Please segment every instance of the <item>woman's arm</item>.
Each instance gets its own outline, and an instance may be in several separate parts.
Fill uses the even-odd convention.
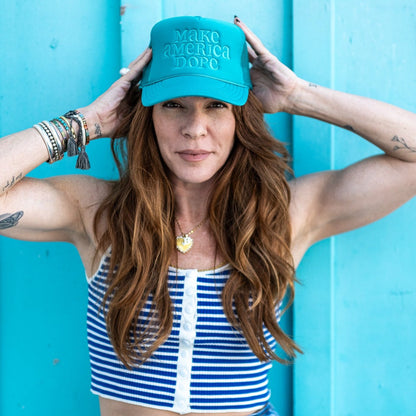
[[[416,115],[395,106],[368,98],[352,95],[303,82],[296,92],[297,97],[292,97],[293,102],[292,113],[318,119],[345,128],[354,132],[380,148],[385,154],[368,158],[340,170],[319,173],[298,178],[292,182],[293,200],[291,208],[294,230],[295,246],[305,245],[305,249],[321,239],[362,226],[377,220],[388,214],[416,195]]]
[[[362,97],[333,90],[300,79],[265,48],[261,42],[238,18],[236,23],[242,28],[250,45],[249,54],[252,63],[251,74],[253,85],[253,91],[262,103],[265,112],[274,113],[281,111],[293,114],[314,118],[351,130],[374,144],[392,157],[412,162],[416,161],[416,115],[412,113],[392,105],[369,98]]]
[[[35,127],[0,139],[0,234],[15,238],[40,241],[67,241],[74,242],[76,235],[85,234],[85,227],[83,215],[85,207],[95,204],[102,198],[106,188],[102,181],[81,176],[61,177],[45,179],[26,178],[26,174],[51,158],[41,134]],[[112,137],[119,123],[117,109],[133,81],[138,80],[143,68],[150,61],[151,51],[147,50],[129,65],[130,71],[118,80],[102,95],[90,105],[80,110],[84,117],[89,128],[91,140],[101,137]],[[78,132],[78,123],[72,123],[76,135]]]
[[[410,162],[416,162],[416,114],[410,112],[389,104],[372,99],[345,93],[333,90],[300,80],[295,91],[291,94],[287,111],[293,114],[311,117],[342,127],[354,132],[380,148],[387,154],[395,158]]]
[[[311,117],[351,130],[383,150],[386,154],[362,160],[342,170],[323,172],[305,176],[292,181],[292,197],[291,210],[294,244],[303,253],[310,245],[319,240],[375,221],[398,207],[416,194],[416,131],[416,115],[391,105],[371,99],[335,91],[301,80],[266,49],[258,38],[240,21],[235,21],[243,30],[250,45],[249,54],[252,63],[251,74],[254,92],[263,104],[265,112],[274,112],[283,111],[293,114]]]

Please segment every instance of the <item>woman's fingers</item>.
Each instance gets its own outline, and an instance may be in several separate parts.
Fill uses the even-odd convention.
[[[137,78],[143,70],[146,65],[150,62],[152,54],[152,50],[150,48],[146,48],[144,52],[140,55],[133,61],[130,63],[128,67],[129,71],[124,74],[126,75],[123,75],[123,79],[130,82]]]
[[[247,45],[248,54],[249,60],[249,62],[253,64],[255,60],[256,60],[258,56],[257,55],[253,49],[250,45]]]
[[[269,53],[267,49],[256,35],[237,17],[234,17],[234,22],[237,26],[241,28],[245,34],[246,38],[247,41],[256,55],[261,55]]]

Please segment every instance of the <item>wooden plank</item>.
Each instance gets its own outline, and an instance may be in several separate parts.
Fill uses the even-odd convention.
[[[403,207],[379,222],[320,243],[309,251],[301,265],[298,274],[303,284],[298,290],[295,306],[294,327],[295,338],[306,352],[295,364],[294,383],[294,415],[314,414],[336,416],[375,414],[383,416],[415,414],[416,381],[413,376],[416,365],[416,357],[413,346],[416,341],[414,320],[416,300],[414,241],[416,200],[412,200]],[[294,0],[294,67],[299,76],[315,83],[397,104],[412,111],[416,110],[414,98],[416,57],[416,4],[410,0],[369,2],[334,0],[311,3],[305,0]],[[295,170],[298,175],[330,168],[340,168],[379,151],[347,131],[326,126],[320,122],[296,117],[294,121],[294,144]]]
[[[26,243],[0,238],[0,414],[7,416],[22,415],[99,415],[98,401],[89,391],[90,380],[85,321],[87,298],[87,286],[83,268],[75,249],[66,244],[38,243]],[[37,2],[24,0],[17,2],[8,2],[0,30],[1,45],[0,92],[1,135],[31,127],[34,123],[60,115],[69,110],[86,105],[100,94],[117,78],[120,65],[119,34],[119,3],[115,1],[87,1],[76,0],[58,7],[53,1]],[[90,143],[88,150],[92,166],[90,174],[108,178],[115,174],[108,139]],[[41,177],[75,172],[75,159],[66,158],[55,165],[44,164],[31,175]]]

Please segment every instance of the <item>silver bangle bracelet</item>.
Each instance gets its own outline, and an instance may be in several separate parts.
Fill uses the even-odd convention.
[[[39,124],[32,125],[40,135],[45,145],[49,155],[48,163],[53,163],[53,158],[54,152],[52,144],[44,130]]]
[[[59,148],[63,148],[59,145],[58,146],[59,139],[58,139],[54,136],[53,132],[48,125],[49,124],[47,121],[43,121],[39,123],[40,127],[44,130],[48,137],[51,143],[53,150],[53,156],[50,162],[51,163],[55,162],[63,158],[63,153],[61,153]]]

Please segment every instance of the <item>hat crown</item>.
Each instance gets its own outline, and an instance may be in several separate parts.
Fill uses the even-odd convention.
[[[144,71],[141,85],[144,90],[154,84],[160,83],[171,78],[170,86],[174,82],[173,78],[177,79],[176,94],[180,94],[180,88],[185,79],[189,83],[189,77],[199,77],[214,80],[247,89],[251,87],[248,64],[248,56],[244,33],[240,28],[233,24],[213,19],[209,19],[198,16],[184,16],[163,20],[154,26],[151,33],[151,47],[153,51],[153,56],[151,61]],[[189,95],[190,87],[184,88],[184,94]],[[200,95],[198,86],[194,95]],[[201,86],[201,79],[195,85]]]
[[[226,80],[233,83],[248,85],[241,67],[241,57],[244,52],[245,42],[244,34],[237,26],[227,23],[212,19],[205,19],[201,17],[179,17],[161,21],[153,28],[151,36],[151,46],[155,57],[145,72],[143,79],[143,85],[158,81],[167,77],[189,74],[198,74]]]

